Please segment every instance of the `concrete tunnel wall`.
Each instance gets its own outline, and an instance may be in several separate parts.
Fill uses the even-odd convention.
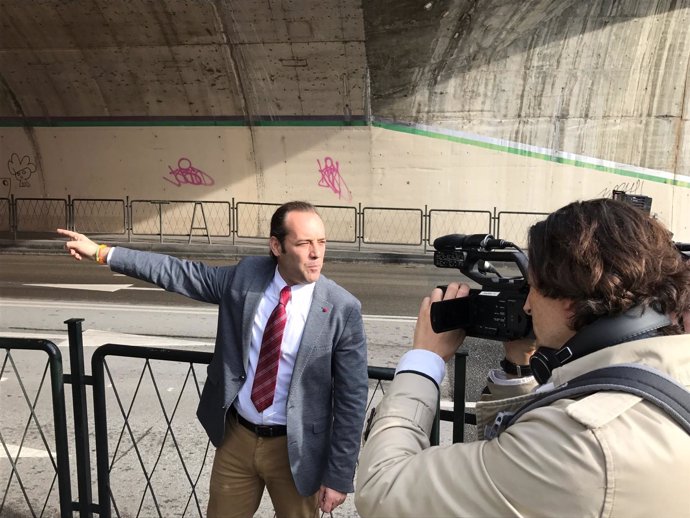
[[[288,127],[242,128],[195,127],[93,128],[37,128],[32,132],[41,150],[41,170],[23,180],[12,178],[3,187],[0,198],[12,194],[23,197],[116,198],[227,201],[259,201],[277,203],[291,199],[306,199],[320,205],[371,206],[484,210],[529,211],[550,211],[578,198],[609,197],[614,188],[653,197],[652,211],[674,231],[677,240],[690,240],[690,190],[661,182],[654,176],[655,172],[596,161],[576,164],[531,150],[484,142],[445,134],[410,134],[405,128],[363,127]],[[2,160],[34,163],[31,144],[21,128],[2,131]]]
[[[536,211],[550,211],[572,200],[609,195],[614,188],[653,197],[652,211],[674,231],[677,240],[690,241],[690,0],[599,1],[588,3],[571,0],[392,2],[326,2],[310,12],[301,4],[198,3],[176,0],[149,9],[146,3],[107,3],[88,10],[80,3],[57,1],[29,4],[15,0],[0,0],[3,10],[0,61],[0,147],[0,197],[66,197],[227,200],[276,202],[302,197],[318,204]],[[148,20],[155,15],[163,34],[136,30],[137,18]],[[182,183],[185,165],[195,166],[200,184]],[[324,179],[326,158],[338,166],[338,182]],[[104,23],[120,30],[99,31]],[[234,69],[223,72],[224,62],[232,62]]]

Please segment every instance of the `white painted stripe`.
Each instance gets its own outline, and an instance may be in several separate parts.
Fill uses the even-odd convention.
[[[393,322],[412,323],[416,321],[416,317],[407,316],[383,315],[363,315],[363,320],[370,322]]]
[[[45,450],[36,449],[23,446],[20,453],[20,458],[49,458],[49,452]],[[19,445],[6,444],[7,448],[12,459],[16,459],[19,451]],[[0,458],[7,458],[7,455],[4,447],[0,449]],[[52,455],[55,456],[55,453]]]
[[[63,289],[84,290],[93,291],[114,292],[131,287],[132,284],[121,285],[115,284],[24,284],[22,285],[27,286],[53,288]]]
[[[49,301],[38,301],[18,299],[0,299],[0,307],[17,308],[17,307],[38,308],[68,309],[135,312],[169,313],[184,314],[209,315],[217,314],[218,308],[214,306],[207,308],[175,306],[163,306],[124,304],[85,303],[73,302]]]
[[[157,287],[136,287],[131,284],[120,285],[118,284],[36,284],[30,283],[22,285],[24,286],[41,287],[63,289],[85,290],[92,291],[115,292],[121,290],[157,291],[165,291],[161,288]]]
[[[43,301],[37,300],[0,298],[0,307],[17,308],[15,307],[68,309],[141,312],[207,315],[217,314],[218,310],[217,306],[209,305],[210,307],[145,305],[136,304],[111,304],[84,302]],[[363,315],[363,320],[370,322],[395,322],[412,323],[416,321],[416,317],[388,315]]]

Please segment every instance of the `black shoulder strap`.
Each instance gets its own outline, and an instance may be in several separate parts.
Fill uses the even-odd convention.
[[[578,397],[601,391],[614,391],[630,393],[638,396],[654,404],[663,410],[681,426],[690,435],[690,391],[671,378],[657,370],[640,364],[621,364],[596,370],[575,378],[559,389],[549,392],[518,409],[508,422],[506,428],[511,425],[525,413],[540,407],[546,406],[559,399]]]

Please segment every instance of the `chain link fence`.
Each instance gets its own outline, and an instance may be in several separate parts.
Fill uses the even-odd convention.
[[[534,224],[546,218],[549,213],[541,212],[525,212],[503,211],[498,213],[496,223],[496,237],[512,242],[523,249],[527,249],[527,237],[529,228]]]
[[[270,234],[270,219],[279,203],[199,201],[195,200],[173,200],[65,199],[11,198],[0,199],[0,233],[9,234],[13,237],[33,238],[45,235],[54,235],[55,228],[62,227],[93,235],[127,236],[127,240],[157,238],[162,242],[165,238],[186,237],[189,241],[235,243],[236,239],[251,240],[267,240]],[[449,234],[489,234],[525,246],[528,227],[549,213],[512,211],[446,209],[337,206],[316,205],[323,220],[329,242],[355,245],[359,247],[370,245],[402,246],[428,252],[436,238]]]
[[[56,228],[67,228],[69,224],[68,203],[66,199],[44,198],[14,198],[14,227],[17,232],[47,233],[52,231],[54,234]]]
[[[74,230],[81,233],[93,235],[101,234],[118,235],[124,235],[127,231],[126,207],[124,200],[112,199],[72,199],[72,222]]]
[[[0,232],[4,233],[8,233],[12,230],[11,221],[12,221],[11,212],[11,204],[10,199],[6,198],[0,198]]]

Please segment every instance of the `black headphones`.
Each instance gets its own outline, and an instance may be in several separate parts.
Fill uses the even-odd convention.
[[[567,363],[591,353],[607,347],[642,337],[645,334],[671,324],[669,317],[653,308],[644,308],[637,306],[620,315],[613,317],[602,317],[582,328],[558,350],[545,347],[540,347],[531,358],[529,363],[534,377],[539,384],[545,384],[551,376],[553,370]]]

